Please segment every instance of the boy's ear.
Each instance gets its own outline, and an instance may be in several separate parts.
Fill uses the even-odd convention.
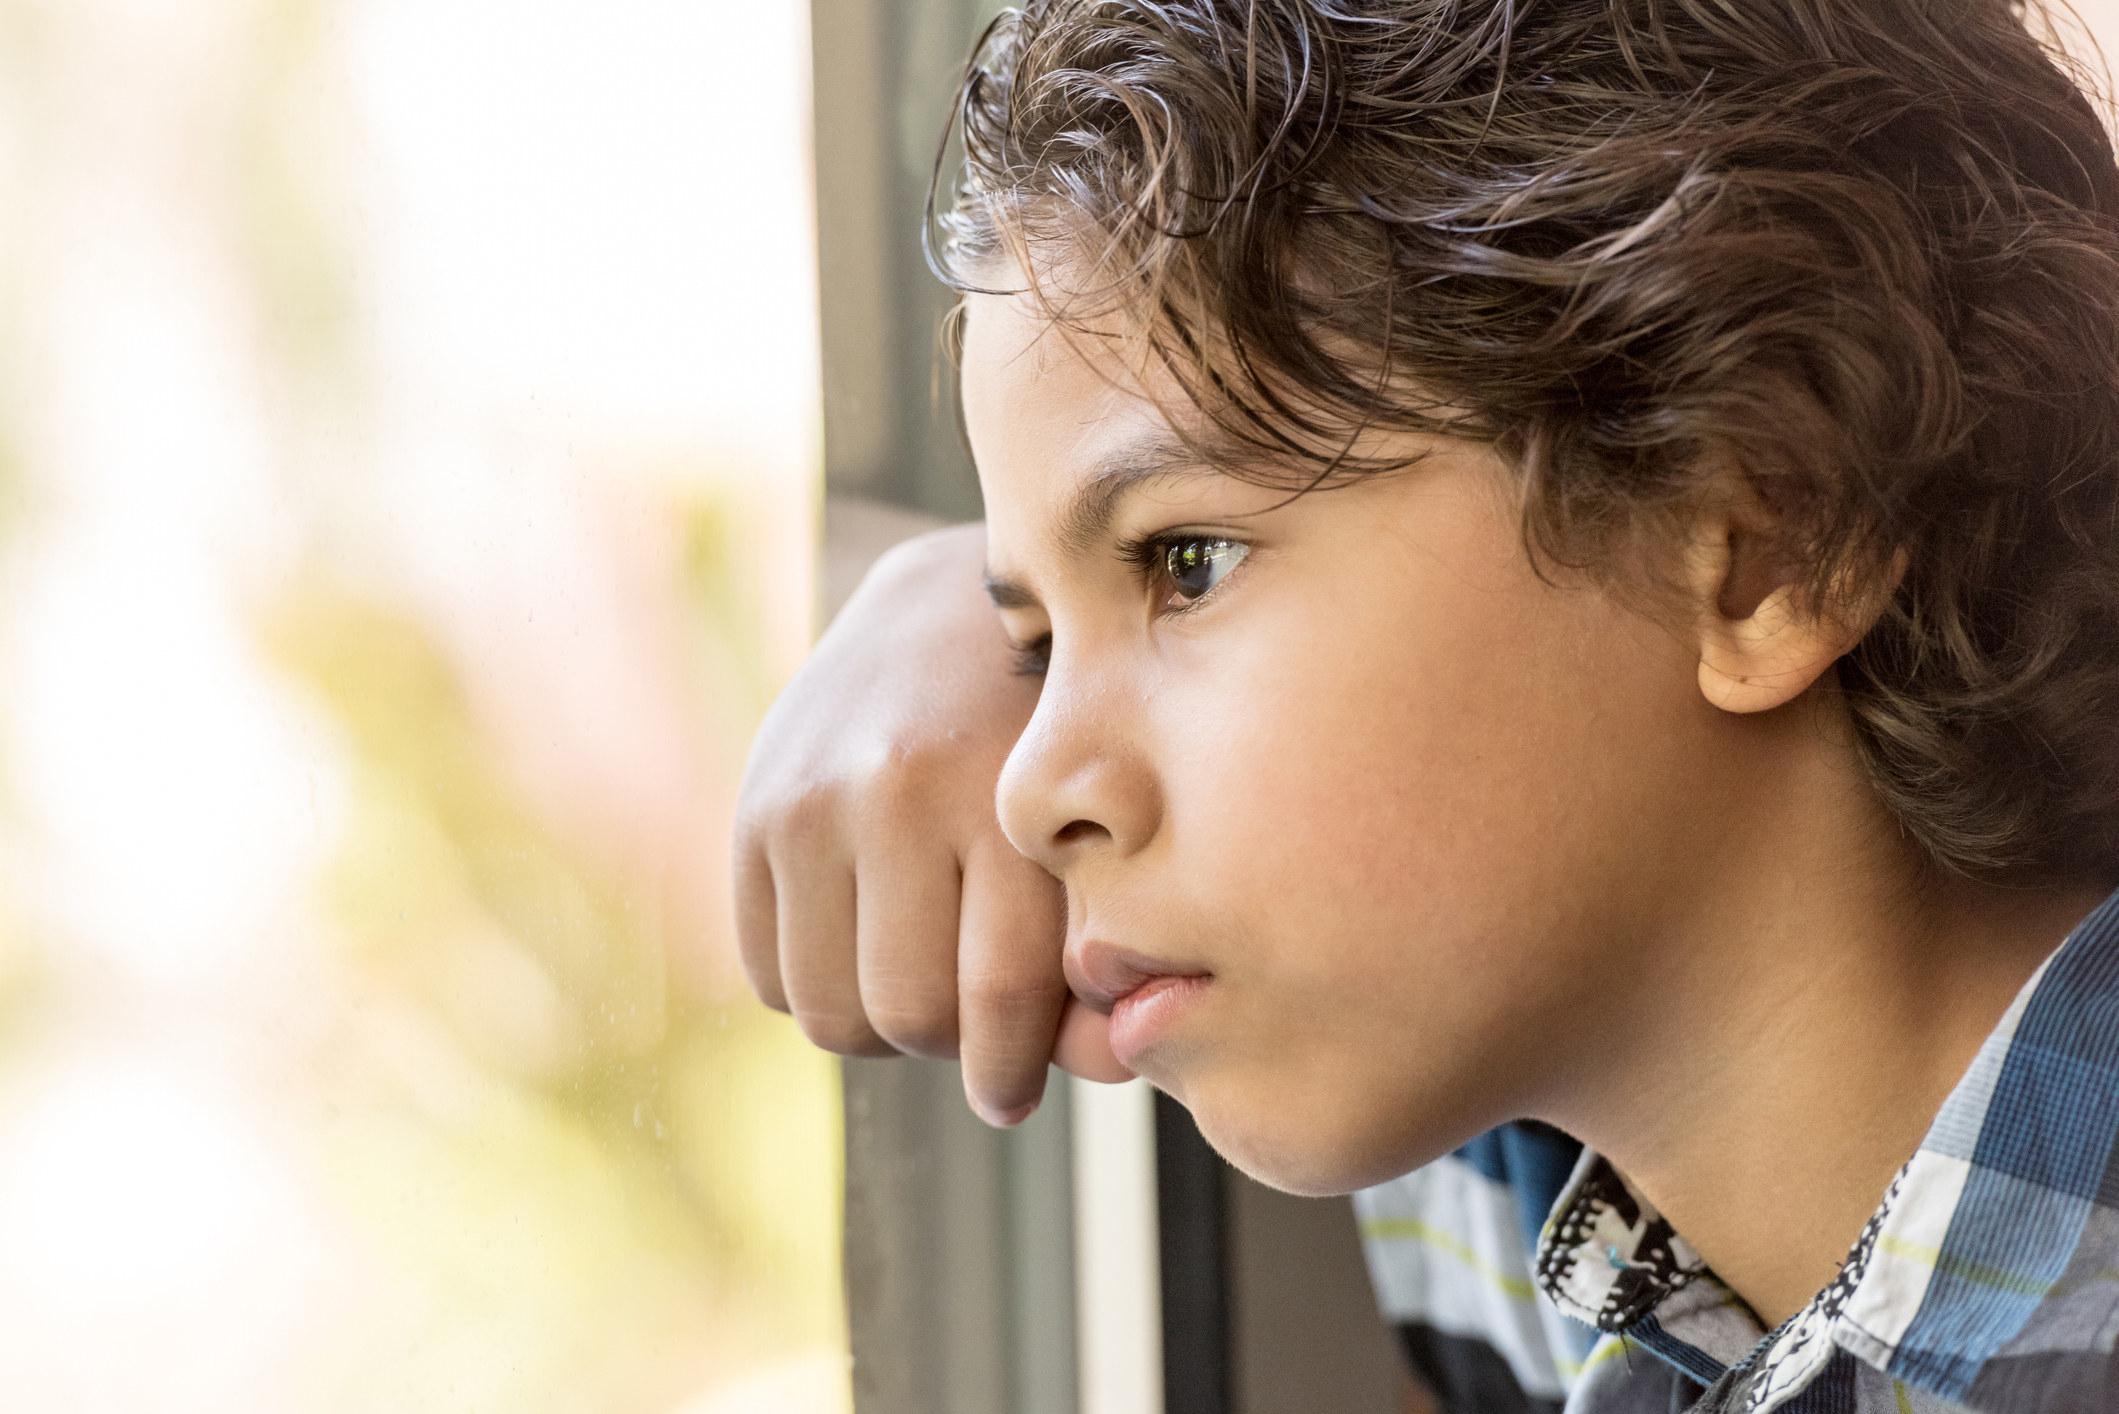
[[[1789,527],[1740,472],[1733,472],[1723,479],[1725,492],[1697,519],[1685,556],[1685,573],[1696,613],[1699,689],[1708,702],[1727,712],[1765,712],[1795,699],[1859,642],[1881,613],[1904,567],[1901,554],[1876,590],[1841,602],[1815,603],[1806,583],[1808,567],[1798,556]]]

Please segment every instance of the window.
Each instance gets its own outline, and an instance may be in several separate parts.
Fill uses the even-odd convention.
[[[0,447],[0,654],[0,1383],[14,1408],[840,1414],[848,1402],[839,1275],[837,1071],[743,989],[725,924],[726,816],[750,725],[808,642],[814,550],[816,319],[807,170],[807,16],[798,1],[188,0],[184,4],[22,4],[0,14]]]

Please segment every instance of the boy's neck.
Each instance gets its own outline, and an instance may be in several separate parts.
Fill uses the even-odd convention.
[[[1646,952],[1658,975],[1630,978],[1638,1004],[1616,1045],[1582,1068],[1546,1115],[1614,1162],[1770,1327],[1799,1311],[1836,1273],[1897,1172],[2029,976],[2106,894],[2099,886],[1992,888],[1922,866],[1859,782],[1844,779],[1848,756],[1806,731],[1819,750],[1800,745],[1763,797],[1744,803],[1752,820],[1666,940]]]

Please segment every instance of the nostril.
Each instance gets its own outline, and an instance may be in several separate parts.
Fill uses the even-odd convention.
[[[1107,840],[1110,836],[1109,831],[1104,827],[1094,822],[1083,819],[1075,819],[1057,831],[1054,838],[1058,844],[1070,845],[1101,836]]]

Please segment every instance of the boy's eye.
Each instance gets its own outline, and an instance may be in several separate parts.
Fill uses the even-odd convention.
[[[1249,547],[1243,543],[1224,539],[1188,538],[1167,543],[1164,550],[1164,569],[1177,597],[1187,602],[1197,600],[1211,590],[1247,556]]]

